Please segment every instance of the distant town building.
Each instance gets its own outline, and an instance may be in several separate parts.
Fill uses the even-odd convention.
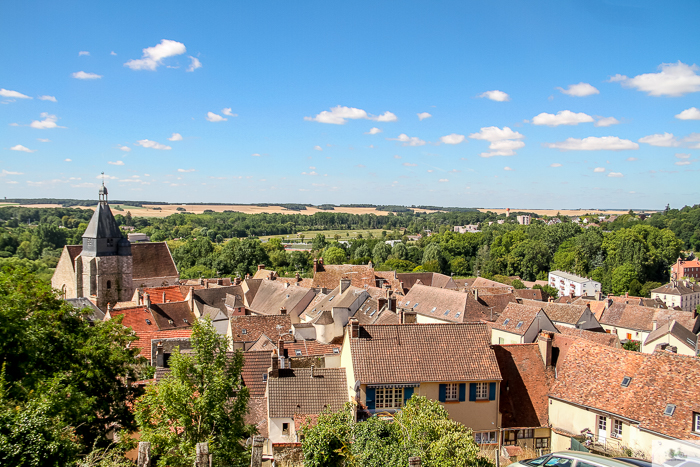
[[[472,225],[454,226],[454,232],[461,233],[459,234],[470,233],[476,233],[480,232],[480,231],[477,224],[470,224]]]
[[[700,261],[696,260],[686,261],[678,258],[677,262],[672,266],[672,274],[675,274],[675,278],[679,279],[686,278],[700,278]]]
[[[518,217],[517,215],[517,220],[520,225],[530,225],[531,221],[531,216],[529,215],[519,215]]]
[[[694,311],[700,303],[700,285],[688,280],[679,281],[673,279],[671,282],[651,291],[651,299],[657,298],[663,301],[668,308],[678,307],[685,311]]]
[[[601,291],[601,283],[588,278],[557,270],[549,273],[549,277],[548,279],[549,285],[557,289],[560,296],[570,295],[579,296],[585,295],[588,296],[594,296],[596,293]]]
[[[150,237],[143,233],[130,233],[129,232],[128,237],[129,242],[133,243],[140,242],[148,242],[150,241]]]

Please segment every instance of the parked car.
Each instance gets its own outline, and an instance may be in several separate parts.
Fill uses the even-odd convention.
[[[619,460],[585,452],[575,451],[559,451],[533,459],[523,460],[513,463],[508,467],[630,467],[630,464]]]
[[[664,467],[657,464],[653,464],[652,462],[642,459],[637,458],[621,457],[616,457],[615,459],[632,465],[636,467]]]

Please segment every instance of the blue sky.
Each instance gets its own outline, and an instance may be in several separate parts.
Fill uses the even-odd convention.
[[[4,5],[0,44],[0,197],[94,198],[104,170],[112,199],[194,202],[254,203],[258,202],[353,203],[529,208],[658,208],[698,203],[697,171],[700,166],[700,2],[615,2],[586,0],[577,2],[425,2],[89,2],[11,2]]]

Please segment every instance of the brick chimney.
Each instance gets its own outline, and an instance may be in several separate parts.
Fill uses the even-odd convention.
[[[314,273],[318,272],[318,259],[314,259],[313,262],[313,269]]]
[[[345,290],[349,289],[348,288],[351,284],[351,280],[348,278],[341,278],[340,281],[339,288],[340,286],[340,291],[341,295]]]
[[[299,272],[296,272],[295,275],[296,282],[300,282],[301,280],[301,278]]]
[[[279,375],[279,358],[277,350],[273,350],[271,354],[271,365],[269,373],[270,378],[271,377],[278,377]]]
[[[286,307],[282,306],[280,309],[280,315],[285,315],[287,314],[287,310]]]
[[[286,349],[284,347],[284,340],[280,337],[278,340],[278,348],[279,356],[282,358],[286,358],[288,353]]]
[[[223,278],[217,278],[217,285],[222,286],[223,286],[224,281]]]
[[[166,294],[164,291],[162,294],[162,303],[166,303]]]
[[[350,337],[355,339],[359,338],[359,322],[356,318],[352,318],[349,320],[350,330]]]
[[[546,331],[542,331],[538,337],[538,344],[542,359],[546,367],[552,366],[552,347],[553,333]]]
[[[234,280],[234,285],[240,285],[241,281],[241,279],[238,275]]]
[[[257,270],[259,271],[264,269],[265,267],[265,265],[264,264],[260,264],[257,266]]]

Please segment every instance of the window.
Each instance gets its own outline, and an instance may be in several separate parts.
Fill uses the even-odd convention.
[[[267,373],[263,373],[262,377],[262,381],[265,382],[266,382],[268,378],[268,374]]]
[[[444,316],[447,316],[450,312],[450,310],[448,309],[444,312]]]
[[[246,335],[247,334],[247,330],[246,329],[242,329],[241,332],[242,335]]]
[[[504,343],[504,339],[503,337],[499,337],[498,339],[498,343],[499,345],[503,345]]]
[[[518,439],[529,439],[534,437],[534,429],[524,429],[518,431],[518,436],[517,434]]]
[[[673,404],[667,404],[666,408],[664,412],[664,415],[672,416],[674,414],[676,406]]]
[[[631,381],[631,377],[625,376],[622,381],[621,386],[624,387],[628,387]]]
[[[496,434],[495,430],[490,432],[478,432],[474,433],[475,442],[478,444],[496,444],[497,442]]]
[[[535,441],[535,447],[539,449],[540,448],[549,448],[549,438],[536,438]]]
[[[300,349],[296,349],[295,351],[295,355],[297,356],[301,356],[302,355],[302,351]]]
[[[535,459],[534,459],[528,462],[529,465],[538,466],[542,465],[544,462],[549,456],[549,454],[546,455]],[[538,440],[539,440],[544,438],[538,438]]]
[[[289,423],[283,423],[282,426],[282,434],[285,435],[289,435]]]
[[[612,437],[620,439],[622,438],[622,421],[618,420],[614,420],[613,422]]]
[[[485,382],[481,383],[475,383],[476,389],[476,399],[479,400],[488,400],[489,398],[489,384]]]
[[[510,319],[508,318],[506,319],[505,320],[503,324],[504,326],[508,324],[510,321]]]
[[[516,329],[518,329],[523,325],[523,321],[521,321],[516,325]]]
[[[111,282],[109,279],[106,283],[106,287],[107,289],[111,289]]]
[[[599,416],[598,419],[598,429],[601,431],[606,431],[607,429],[607,418],[604,416]]]
[[[150,320],[148,319],[145,320],[148,325],[151,325],[152,324]]]
[[[407,301],[405,304],[405,306],[408,306],[410,303],[410,301]]]
[[[433,307],[431,311],[431,313],[434,313],[436,311],[436,307]]]
[[[335,347],[337,348],[333,348],[333,353],[335,354],[339,354],[339,348]]]
[[[451,384],[446,384],[446,401],[458,401],[458,383],[453,383]]]
[[[334,296],[331,296],[328,301],[329,301],[329,302],[333,300]]]
[[[403,388],[377,388],[375,392],[375,406],[377,409],[386,408],[401,408],[403,405]]]
[[[694,413],[693,416],[693,431],[697,433],[700,433],[700,414],[698,413]]]
[[[462,312],[458,312],[457,314],[456,312],[455,318],[459,318],[459,317],[461,313]]]

